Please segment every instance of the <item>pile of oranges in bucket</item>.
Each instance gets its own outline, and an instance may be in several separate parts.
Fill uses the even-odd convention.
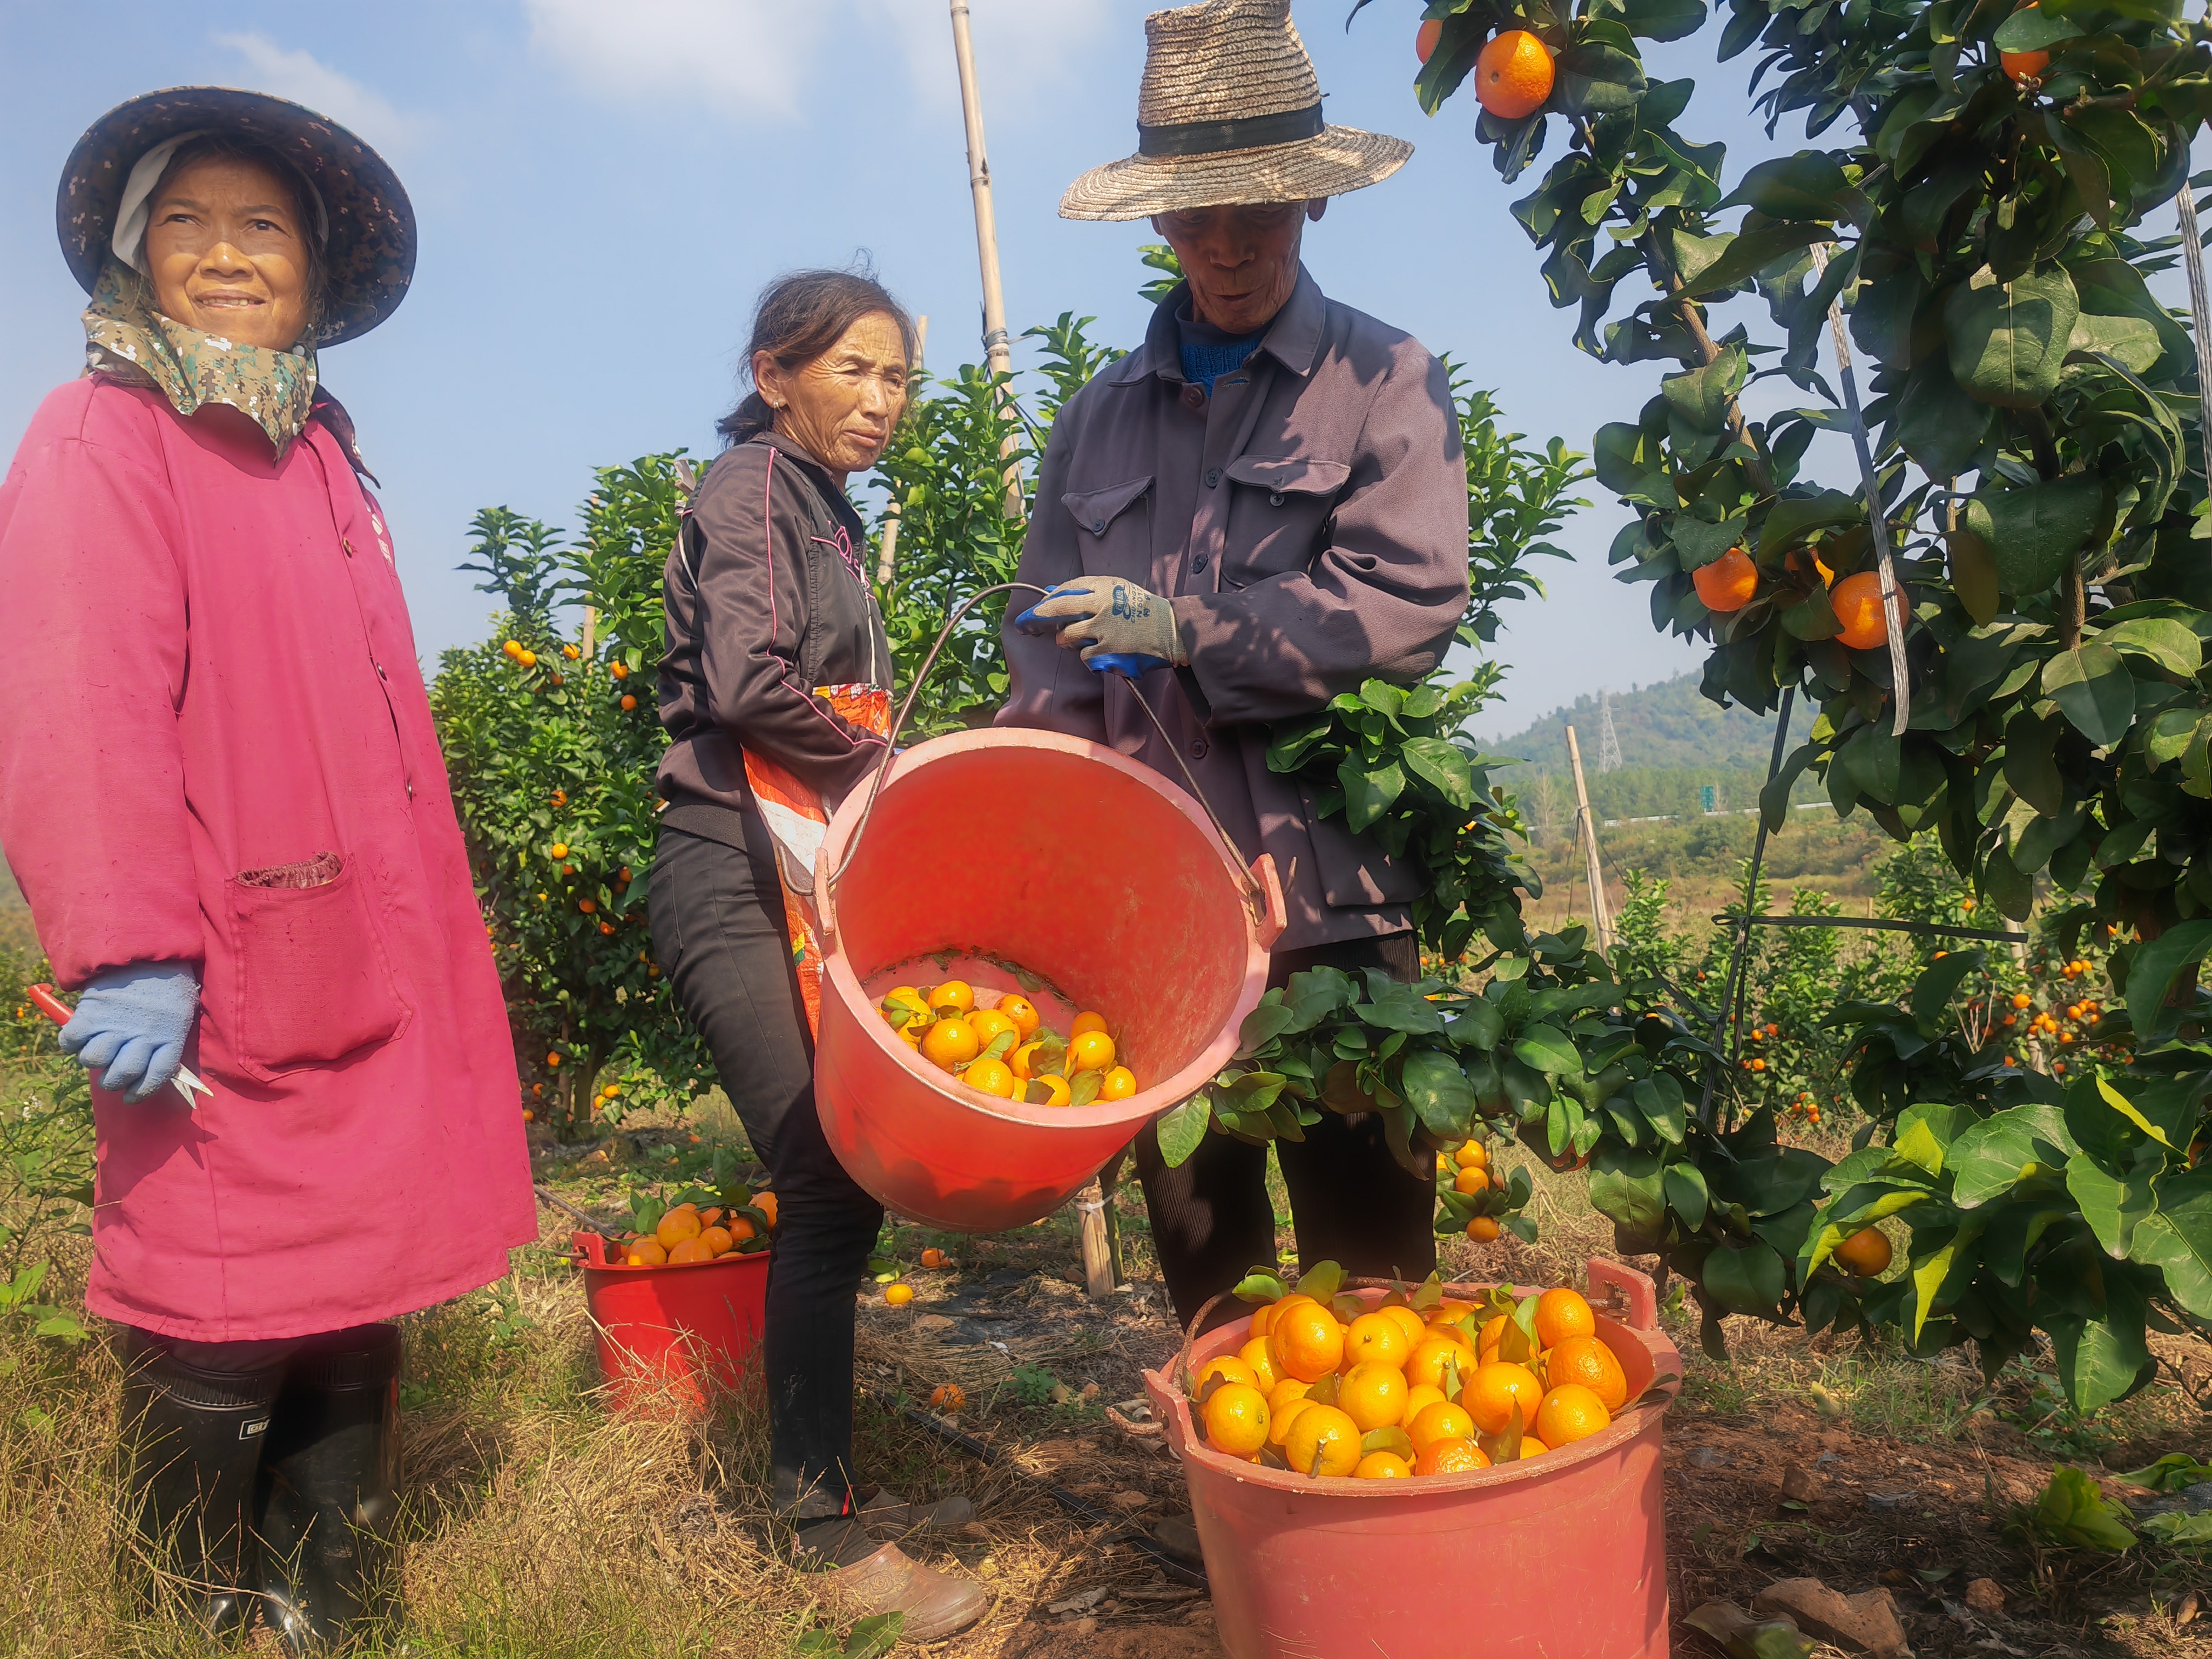
[[[1571,1287],[1520,1298],[1510,1286],[1491,1290],[1480,1303],[1445,1297],[1436,1279],[1410,1295],[1395,1291],[1377,1307],[1352,1295],[1326,1300],[1301,1288],[1258,1307],[1239,1352],[1206,1360],[1187,1382],[1207,1445],[1227,1455],[1317,1478],[1395,1480],[1457,1474],[1543,1455],[1603,1431],[1628,1403],[1626,1376],[1617,1357],[1598,1335],[1590,1304]],[[1332,1291],[1341,1277],[1327,1266],[1301,1281]]]
[[[608,1261],[633,1267],[704,1264],[732,1253],[748,1254],[769,1248],[769,1234],[776,1223],[778,1202],[773,1191],[752,1193],[744,1206],[701,1206],[693,1202],[678,1203],[664,1211],[652,1231],[629,1232],[609,1242]]]
[[[1066,1036],[1045,1025],[1036,1005],[1021,992],[997,993],[953,979],[928,988],[897,986],[878,1001],[879,1012],[921,1060],[986,1094],[1031,1105],[1079,1106],[1131,1097],[1139,1090],[1133,1073],[1117,1062],[1116,1042],[1103,1016],[1086,1010],[1075,1015]]]

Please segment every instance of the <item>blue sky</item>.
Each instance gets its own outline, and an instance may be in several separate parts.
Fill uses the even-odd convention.
[[[939,368],[979,356],[979,289],[962,127],[945,0],[380,0],[373,6],[230,3],[220,11],[125,1],[8,0],[0,17],[0,447],[10,453],[41,396],[78,368],[82,299],[55,245],[52,201],[62,161],[82,130],[112,104],[166,84],[230,83],[296,98],[351,125],[394,163],[416,205],[422,245],[412,292],[390,323],[324,357],[325,380],[352,410],[391,515],[423,659],[483,635],[490,605],[455,568],[472,512],[491,503],[567,523],[595,465],[678,446],[711,451],[756,294],[777,270],[872,252],[886,282],[931,324],[929,361]],[[1462,358],[1521,430],[1587,448],[1595,426],[1642,401],[1658,371],[1601,366],[1570,345],[1573,313],[1549,308],[1533,252],[1506,208],[1535,182],[1498,183],[1465,95],[1428,120],[1411,97],[1417,0],[1377,0],[1346,31],[1348,0],[1300,0],[1295,14],[1316,60],[1331,120],[1409,137],[1417,154],[1394,179],[1340,200],[1307,239],[1308,264],[1328,292]],[[1150,227],[1063,222],[1054,205],[1077,173],[1131,150],[1146,5],[1128,0],[971,0],[1012,329],[1072,312],[1097,316],[1097,337],[1133,343],[1145,324],[1136,252]],[[1620,511],[1591,486],[1597,505],[1568,532],[1577,562],[1552,568],[1550,603],[1524,605],[1498,647],[1512,669],[1508,701],[1480,723],[1487,735],[1512,731],[1577,693],[1679,673],[1701,654],[1651,630],[1644,589],[1612,582],[1602,561]],[[1747,118],[1743,58],[1716,70],[1705,40],[1652,53],[1701,83],[1684,131],[1729,141],[1731,174],[1772,148]]]

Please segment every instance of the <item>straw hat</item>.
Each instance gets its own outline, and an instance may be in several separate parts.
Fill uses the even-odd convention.
[[[1086,173],[1068,188],[1059,207],[1062,218],[1127,221],[1194,207],[1296,201],[1340,195],[1381,181],[1401,167],[1413,149],[1407,141],[1323,123],[1317,76],[1290,15],[1290,0],[1207,0],[1205,3],[1153,13],[1146,18],[1147,58],[1139,96],[1139,154]]]
[[[360,138],[327,118],[286,100],[242,89],[198,86],[165,89],[131,99],[100,118],[79,140],[64,167],[58,196],[58,232],[69,267],[88,295],[94,291],[107,257],[127,180],[138,160],[155,147],[184,135],[207,132],[258,141],[290,164],[313,189],[328,228],[323,255],[327,289],[317,344],[328,345],[366,333],[395,310],[409,289],[416,258],[416,222],[407,195],[387,164]]]

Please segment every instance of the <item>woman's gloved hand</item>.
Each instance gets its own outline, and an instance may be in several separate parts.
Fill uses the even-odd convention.
[[[91,980],[59,1037],[60,1045],[89,1071],[104,1071],[100,1084],[133,1103],[143,1101],[170,1082],[179,1070],[198,1009],[199,989],[197,970],[190,963],[142,963],[106,971]]]
[[[1084,660],[1107,655],[1147,656],[1176,667],[1188,662],[1170,601],[1122,578],[1093,575],[1063,583],[1018,618],[1015,625],[1034,634],[1057,630],[1057,642],[1068,649],[1081,647]]]

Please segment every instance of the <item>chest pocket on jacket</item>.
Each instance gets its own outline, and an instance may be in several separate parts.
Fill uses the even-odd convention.
[[[1349,481],[1347,464],[1310,457],[1247,455],[1232,461],[1224,471],[1228,479],[1238,487],[1231,504],[1222,575],[1224,588],[1243,587],[1269,577],[1308,568],[1323,544],[1335,500]]]
[[[1150,475],[1091,491],[1064,493],[1061,501],[1080,529],[1077,541],[1085,574],[1119,575],[1147,583],[1152,579],[1149,512],[1135,509],[1152,490],[1153,480]]]

